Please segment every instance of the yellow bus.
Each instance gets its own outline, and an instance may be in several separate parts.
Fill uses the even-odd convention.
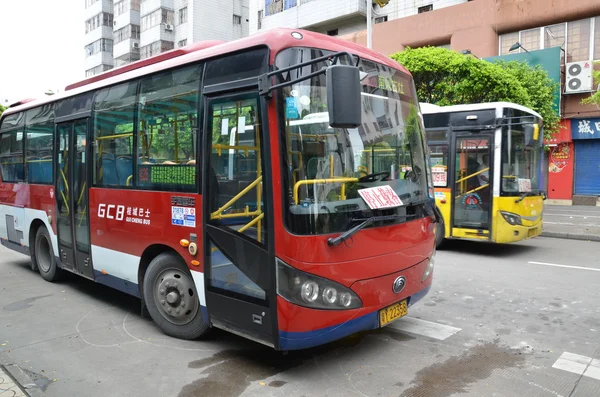
[[[442,107],[425,103],[421,105],[431,159],[432,178],[435,190],[435,201],[444,219],[443,224],[438,224],[437,240],[438,246],[446,239],[462,239],[500,243],[510,243],[541,235],[543,205],[546,195],[541,189],[543,148],[543,121],[541,115],[530,109],[513,103],[497,102],[491,103],[458,105]]]

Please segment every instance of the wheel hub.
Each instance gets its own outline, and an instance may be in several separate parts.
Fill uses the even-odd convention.
[[[177,269],[167,269],[161,273],[155,282],[154,293],[156,305],[163,317],[173,324],[184,325],[188,323],[195,317],[199,307],[199,303],[194,286],[193,281],[187,273]]]

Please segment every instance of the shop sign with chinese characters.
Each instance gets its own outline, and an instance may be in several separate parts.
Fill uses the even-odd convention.
[[[573,140],[584,139],[600,139],[600,118],[589,118],[585,119],[571,119],[572,138]]]

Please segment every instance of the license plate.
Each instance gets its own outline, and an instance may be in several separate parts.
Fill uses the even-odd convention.
[[[408,314],[407,300],[402,301],[394,304],[380,310],[379,312],[380,328]]]

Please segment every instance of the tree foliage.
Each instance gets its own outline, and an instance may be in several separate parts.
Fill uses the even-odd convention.
[[[600,89],[595,92],[589,97],[582,100],[582,104],[586,104],[595,105],[599,107],[600,109]],[[596,70],[592,72],[596,88],[600,86],[600,70]],[[600,65],[600,61],[598,61],[594,63]]]
[[[405,66],[412,74],[414,78],[419,100],[442,106],[461,104],[501,101],[513,102],[530,108],[536,111],[543,117],[546,137],[550,137],[554,132],[558,131],[560,118],[553,108],[553,103],[557,85],[540,66],[532,67],[523,62],[502,62],[492,63],[446,49],[437,47],[425,47],[416,49],[409,48],[391,57]]]
[[[0,117],[2,114],[6,109],[7,108],[2,105],[0,105]]]

